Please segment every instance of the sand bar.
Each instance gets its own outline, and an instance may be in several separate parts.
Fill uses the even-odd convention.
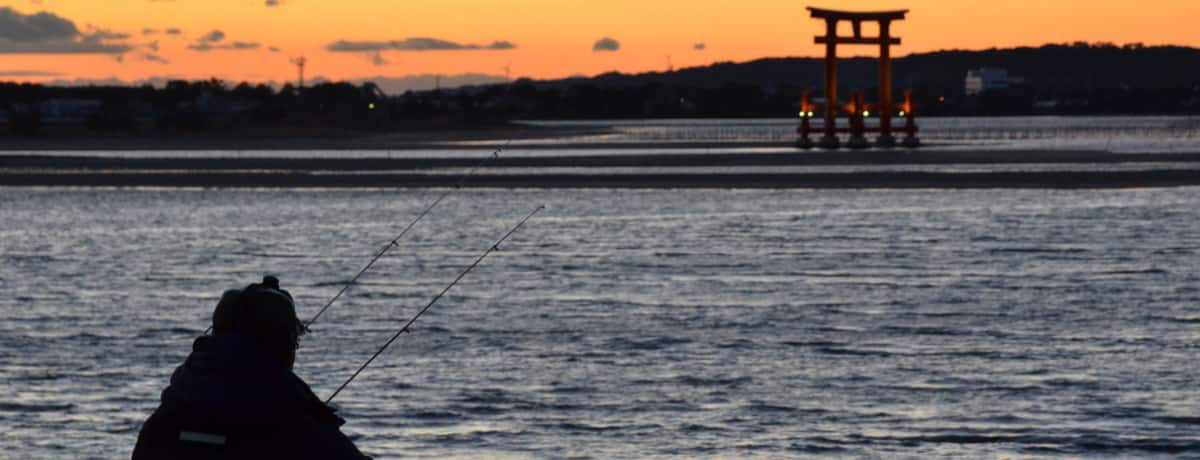
[[[932,151],[910,150],[848,151],[789,151],[782,153],[713,152],[709,153],[644,153],[633,147],[619,153],[528,156],[500,156],[487,160],[468,181],[461,181],[465,170],[482,164],[479,156],[409,156],[359,158],[319,157],[138,157],[30,153],[0,154],[0,186],[83,187],[389,188],[450,187],[513,188],[911,188],[1045,188],[1050,189],[1200,186],[1200,153],[1117,154],[1091,151]]]

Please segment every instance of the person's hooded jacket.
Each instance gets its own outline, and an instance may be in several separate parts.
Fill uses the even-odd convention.
[[[143,426],[132,456],[133,460],[185,459],[362,459],[366,458],[338,428],[345,422],[331,408],[322,402],[300,378],[262,351],[254,340],[239,335],[202,336],[195,341],[191,355],[174,373],[168,387],[163,391],[161,404]]]

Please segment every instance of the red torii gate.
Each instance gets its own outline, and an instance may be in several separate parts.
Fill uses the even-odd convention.
[[[823,148],[838,148],[840,144],[837,135],[836,119],[839,109],[837,81],[837,54],[836,49],[838,44],[879,45],[879,102],[876,106],[880,118],[879,128],[869,130],[880,132],[876,143],[880,146],[893,146],[896,140],[892,135],[891,118],[894,112],[890,46],[901,44],[901,39],[890,35],[890,22],[904,20],[908,10],[876,12],[847,12],[808,7],[812,18],[823,19],[826,25],[826,35],[815,37],[815,43],[826,45],[825,75],[824,134],[817,145]],[[860,93],[855,93],[847,109],[850,113],[851,137],[848,146],[860,148],[868,146],[862,135],[866,130],[863,119],[868,108]],[[919,143],[915,135],[916,128],[913,118],[911,91],[906,91],[906,101],[901,107],[901,114],[906,120],[904,146],[916,147]],[[810,130],[808,120],[813,114],[810,95],[806,92],[801,108],[802,124],[800,128],[801,137],[796,143],[802,147],[811,147],[812,143],[807,136]],[[879,37],[863,37],[861,24],[865,21],[878,22]],[[837,26],[840,21],[850,21],[854,36],[844,37],[838,35]]]

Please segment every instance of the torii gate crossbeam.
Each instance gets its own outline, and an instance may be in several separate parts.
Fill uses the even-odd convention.
[[[872,12],[855,12],[839,11],[808,7],[812,18],[823,20],[826,26],[826,35],[815,37],[815,43],[825,45],[826,51],[825,74],[825,92],[824,135],[819,142],[820,146],[826,148],[836,148],[840,145],[837,136],[836,118],[840,107],[838,103],[838,87],[837,45],[879,45],[879,99],[878,110],[880,122],[878,144],[882,146],[894,145],[896,139],[892,136],[891,119],[894,110],[890,46],[902,43],[899,38],[891,36],[890,24],[894,21],[904,20],[908,10]],[[878,22],[879,35],[875,37],[863,37],[862,32],[862,22]],[[852,27],[852,36],[846,37],[838,36],[838,24],[842,21],[849,21]]]

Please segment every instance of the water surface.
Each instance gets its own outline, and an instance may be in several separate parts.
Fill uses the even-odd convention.
[[[365,452],[380,457],[577,458],[974,458],[1176,458],[1200,453],[1200,373],[1197,369],[1200,188],[1114,191],[804,191],[586,191],[486,190],[455,192],[321,320],[302,344],[297,372],[326,396],[388,336],[519,218],[541,203],[549,207],[458,286],[339,398],[350,432]],[[310,315],[441,191],[8,189],[0,190],[0,392],[0,458],[126,458],[169,375],[203,329],[220,292],[275,273],[298,299],[302,316]]]

